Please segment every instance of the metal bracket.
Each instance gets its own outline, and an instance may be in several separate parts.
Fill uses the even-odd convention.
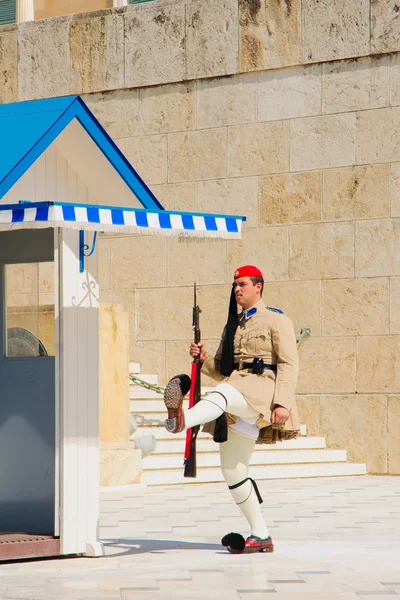
[[[97,237],[98,232],[96,230],[94,233],[92,247],[88,254],[85,252],[89,250],[89,245],[85,244],[84,235],[84,231],[80,229],[79,236],[79,252],[80,270],[81,274],[85,269],[84,265],[85,257],[90,257],[94,252],[96,247]]]
[[[311,337],[311,329],[309,328],[304,328],[306,329],[301,329],[299,334],[296,339],[297,343],[299,343],[302,339]]]

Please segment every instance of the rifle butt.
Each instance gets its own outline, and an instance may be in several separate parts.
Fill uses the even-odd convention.
[[[194,451],[186,460],[185,458],[184,473],[184,477],[189,478],[196,478],[197,474],[197,467],[196,454]]]
[[[192,428],[192,437],[190,441],[190,449],[188,457],[184,461],[184,477],[190,477],[195,478],[197,475],[197,471],[196,448],[196,440],[199,429],[199,425]]]

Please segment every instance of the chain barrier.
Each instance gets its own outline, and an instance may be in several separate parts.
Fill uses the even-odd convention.
[[[161,395],[164,395],[165,388],[163,388],[154,384],[151,384],[131,373],[130,372],[129,378],[132,382],[144,388],[155,392]],[[303,339],[311,337],[311,328],[304,328],[306,329],[301,329],[299,334],[296,338],[296,342],[299,343]],[[206,392],[202,395],[205,396],[211,392]]]

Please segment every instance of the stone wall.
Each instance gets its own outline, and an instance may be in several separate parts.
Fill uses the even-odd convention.
[[[148,237],[106,237],[100,242],[101,301],[121,303],[130,314],[130,358],[141,363],[143,372],[158,373],[161,382],[189,368],[188,345],[191,338],[192,283],[198,283],[203,338],[214,351],[225,320],[232,275],[235,266],[254,261],[266,275],[265,302],[283,309],[293,318],[296,330],[311,326],[313,337],[300,345],[301,373],[298,387],[300,410],[311,434],[325,434],[331,447],[347,447],[351,461],[367,461],[369,472],[400,473],[400,377],[399,373],[400,319],[400,26],[397,6],[384,0],[273,0],[197,0],[192,2],[159,0],[151,4],[6,28],[0,35],[0,73],[3,101],[84,92],[87,103],[166,208],[242,214],[247,215],[242,241],[196,241]]]
[[[113,0],[34,0],[34,13],[35,19],[43,19],[56,16],[99,10],[110,8],[113,6]]]

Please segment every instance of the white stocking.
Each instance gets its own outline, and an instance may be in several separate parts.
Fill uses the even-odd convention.
[[[223,476],[228,486],[233,486],[244,481],[248,476],[248,466],[255,444],[255,440],[228,428],[228,440],[220,445],[221,468]],[[268,530],[264,520],[258,498],[252,483],[249,479],[241,485],[230,490],[233,498],[247,520],[251,528],[251,534],[264,539],[269,536]]]

